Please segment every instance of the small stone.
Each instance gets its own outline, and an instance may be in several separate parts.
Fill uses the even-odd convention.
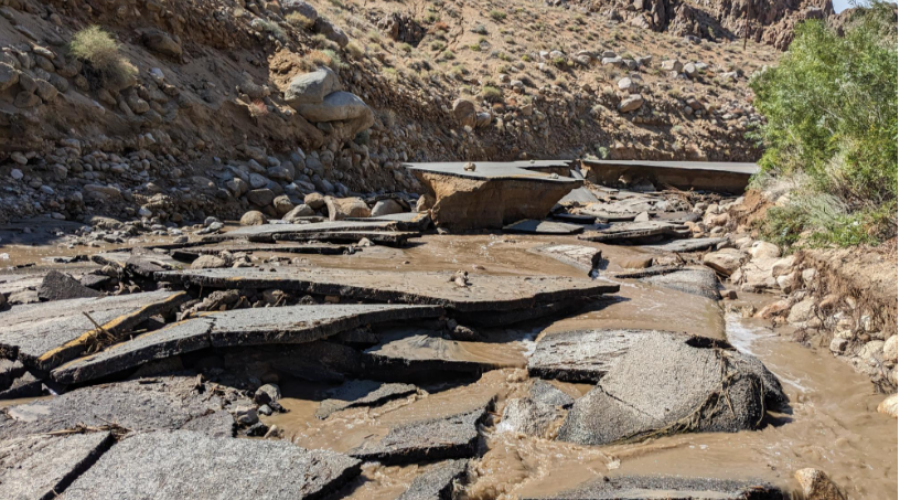
[[[812,468],[807,468],[796,471],[794,476],[800,484],[803,491],[804,497],[808,500],[845,500],[844,496],[837,487],[825,473],[819,470]]]
[[[240,425],[247,426],[251,426],[259,422],[258,415],[256,407],[252,406],[242,405],[243,406],[238,406],[234,412],[236,422]]]
[[[22,170],[18,169],[12,169],[10,173],[11,178],[15,180],[21,180],[24,176]]]

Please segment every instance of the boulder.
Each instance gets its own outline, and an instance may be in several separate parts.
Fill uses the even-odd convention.
[[[716,252],[709,253],[703,256],[703,264],[707,265],[723,276],[730,276],[741,267],[743,255],[739,250],[727,248]]]
[[[756,241],[750,246],[749,253],[753,259],[776,259],[781,257],[781,249],[777,245],[763,241]]]
[[[322,103],[326,96],[341,90],[341,84],[337,75],[330,68],[321,68],[313,72],[297,75],[291,80],[287,89],[284,93],[284,98],[287,103],[295,108],[301,105]]]
[[[38,290],[38,298],[44,301],[60,300],[91,297],[98,297],[100,293],[90,288],[86,287],[72,277],[58,271],[52,270],[44,277]]]
[[[312,123],[316,123],[363,119],[371,123],[365,128],[374,124],[374,115],[371,109],[357,96],[351,93],[342,91],[337,91],[329,94],[319,103],[300,104],[295,107],[301,115]]]
[[[402,213],[407,211],[398,202],[392,199],[387,199],[376,202],[371,212],[372,217]]]
[[[280,3],[284,11],[285,15],[295,12],[300,13],[314,23],[318,17],[318,13],[314,7],[308,3],[302,0],[284,0]]]
[[[289,212],[294,209],[294,204],[287,195],[280,195],[273,200],[272,205],[278,215],[282,217]]]
[[[288,212],[281,219],[288,222],[297,222],[302,220],[305,218],[311,217],[316,214],[314,210],[307,204],[303,203],[296,206]]]
[[[245,226],[253,226],[266,224],[267,221],[265,215],[258,211],[249,211],[244,213],[240,220],[240,225]]]
[[[318,17],[315,21],[313,29],[318,33],[325,35],[330,40],[338,44],[341,48],[345,48],[349,42],[349,38],[341,29],[322,17]]]
[[[629,351],[589,393],[576,401],[559,432],[560,440],[586,445],[601,445],[619,442],[639,441],[650,437],[686,432],[732,432],[761,428],[766,411],[766,390],[759,376],[746,368],[746,363],[733,361],[730,353],[721,349],[692,347],[683,340],[661,335],[646,338],[632,345]]]
[[[665,60],[661,62],[661,69],[665,71],[682,72],[683,66],[681,62],[677,60]]]
[[[369,217],[371,214],[370,210],[364,201],[359,198],[341,198],[325,197],[325,203],[328,210],[329,220],[333,221],[342,220],[348,217]]]
[[[304,203],[314,210],[318,210],[325,206],[325,197],[321,193],[313,192],[305,195],[304,199]]]
[[[644,98],[639,94],[631,94],[623,99],[618,106],[618,110],[622,113],[626,113],[637,110],[642,106],[644,102]]]
[[[475,105],[472,101],[465,99],[456,99],[453,103],[452,108],[452,112],[455,119],[463,126],[475,127],[476,113],[477,111]]]
[[[169,56],[179,58],[183,55],[183,50],[179,42],[175,40],[172,36],[162,30],[154,29],[145,30],[141,35],[141,41],[148,49]]]
[[[265,189],[255,189],[248,192],[246,196],[248,201],[253,204],[262,207],[270,205],[274,200],[276,196],[272,190],[264,188]]]

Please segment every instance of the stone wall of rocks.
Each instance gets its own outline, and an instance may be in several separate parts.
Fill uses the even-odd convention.
[[[703,257],[703,263],[712,268],[741,293],[760,293],[778,295],[780,299],[759,310],[752,306],[736,311],[746,317],[756,317],[794,329],[796,340],[829,349],[834,355],[848,362],[858,371],[867,375],[880,390],[887,393],[896,393],[898,385],[898,348],[896,302],[896,286],[892,295],[879,295],[875,288],[864,288],[847,279],[834,265],[846,251],[801,251],[783,256],[781,248],[771,243],[755,239],[749,234],[740,232],[728,233],[733,229],[731,209],[742,205],[743,198],[731,202],[706,205],[702,222],[687,224],[697,234],[716,234],[728,236],[728,240]]]

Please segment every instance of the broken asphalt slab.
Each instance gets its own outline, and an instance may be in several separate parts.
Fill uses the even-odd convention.
[[[727,241],[727,238],[713,238],[699,238],[675,240],[660,244],[652,245],[644,245],[643,248],[661,252],[682,253],[701,251],[715,247],[719,244]]]
[[[251,492],[253,498],[271,500],[316,500],[334,491],[360,474],[360,461],[341,454],[325,450],[308,450],[284,441],[216,438],[189,431],[147,433],[126,437],[102,456],[100,460],[66,489],[64,499],[69,500],[107,500],[185,499],[204,500],[245,497]]]
[[[415,462],[465,458],[470,458],[476,455],[478,447],[478,423],[488,412],[488,405],[470,412],[428,421],[419,422],[393,427],[386,436],[377,441],[370,441],[350,451],[349,455],[363,460],[380,462],[386,465],[402,464]]]
[[[318,419],[325,419],[332,414],[350,408],[365,406],[379,406],[388,401],[416,394],[418,390],[415,385],[400,383],[383,383],[367,380],[349,381],[338,388],[329,392],[329,398],[321,402],[315,414]]]
[[[601,445],[642,440],[647,438],[687,432],[733,432],[762,428],[766,410],[767,390],[761,378],[744,363],[733,363],[728,352],[720,349],[691,347],[684,340],[665,336],[651,336],[633,344],[628,351],[593,389],[575,402],[559,432],[559,440],[585,445]]]
[[[407,490],[401,494],[398,500],[451,500],[454,487],[454,482],[463,479],[467,470],[468,460],[460,459],[440,462],[427,467],[425,471],[416,477]]]
[[[589,231],[577,237],[582,240],[611,244],[629,243],[628,244],[640,243],[664,237],[685,237],[688,233],[684,226],[664,222],[650,221],[648,222],[636,222],[614,223],[600,229]]]
[[[0,498],[14,500],[40,500],[56,498],[58,494],[65,490],[80,474],[91,466],[113,443],[113,438],[110,432],[94,432],[96,433],[57,435],[36,435],[9,439],[0,442]]]
[[[524,398],[514,398],[507,401],[499,424],[495,427],[497,433],[506,433],[525,434],[544,438],[549,436],[550,432],[554,425],[564,417],[566,412],[560,407],[536,401],[528,397]]]
[[[45,433],[84,428],[135,431],[147,431],[161,429],[176,430],[191,424],[195,430],[198,426],[194,420],[222,410],[225,400],[214,393],[212,385],[201,383],[198,377],[172,376],[173,377],[141,379],[82,388],[57,396],[7,408],[0,410],[0,439],[7,439],[24,435]],[[210,434],[231,434],[232,421],[206,420],[204,431]]]
[[[439,307],[371,304],[367,305],[335,305],[296,306],[243,309],[205,314],[198,318],[182,321],[139,336],[127,342],[114,345],[101,352],[70,362],[54,370],[51,375],[57,382],[67,384],[80,383],[137,366],[147,362],[212,347],[218,348],[272,344],[295,344],[320,340],[344,331],[374,323],[390,321],[407,321],[442,316],[443,310]]]
[[[38,293],[39,299],[43,301],[51,301],[82,298],[90,298],[97,297],[101,294],[95,290],[83,286],[79,281],[68,275],[52,269],[44,278],[41,283]]]
[[[672,333],[650,330],[621,330],[598,329],[570,331],[546,334],[538,340],[534,353],[528,359],[529,376],[579,383],[597,383],[630,349],[634,344],[653,336],[672,336]]]
[[[302,243],[298,244],[288,243],[275,244],[257,243],[235,243],[231,244],[219,244],[198,246],[175,250],[170,253],[174,260],[191,262],[202,255],[217,255],[223,252],[234,254],[239,253],[284,253],[318,255],[342,255],[351,251],[350,245],[342,245],[315,243]]]
[[[426,197],[434,201],[429,211],[436,226],[459,230],[489,228],[499,228],[506,224],[525,219],[541,219],[547,216],[558,201],[574,189],[583,185],[583,181],[553,173],[538,172],[544,167],[535,168],[522,162],[475,162],[474,167],[465,163],[415,163],[406,165],[427,190]],[[552,169],[558,167],[567,171],[567,167],[562,164],[557,166],[549,165],[545,168]]]
[[[693,267],[682,267],[672,272],[658,274],[641,278],[640,280],[655,286],[681,291],[689,294],[701,296],[714,300],[719,300],[721,296],[718,290],[719,286],[715,271],[705,266]]]
[[[575,224],[538,220],[524,220],[513,223],[503,227],[503,232],[513,233],[530,234],[553,235],[568,235],[580,233],[584,231],[584,226]]]
[[[656,499],[679,500],[782,500],[791,496],[774,486],[762,481],[748,481],[719,479],[652,476],[606,476],[588,481],[574,488],[555,495],[536,497],[524,497],[528,500],[647,500]]]
[[[421,235],[417,232],[407,231],[402,232],[398,231],[333,231],[335,232],[317,233],[284,233],[274,235],[273,239],[278,242],[289,241],[287,242],[314,241],[334,243],[356,243],[364,238],[375,244],[399,247],[406,246],[409,239]]]
[[[273,271],[245,268],[232,269],[208,269],[163,273],[160,278],[189,285],[216,289],[227,288],[278,289],[295,292],[381,302],[439,305],[461,313],[515,311],[558,302],[572,303],[619,291],[618,285],[599,284],[587,279],[549,276],[502,276],[468,275],[466,286],[460,286],[454,273],[438,272],[397,272],[331,269],[307,269],[279,268]]]
[[[305,235],[313,239],[318,235],[333,232],[372,232],[383,231],[390,232],[396,229],[396,223],[392,221],[329,221],[320,223],[298,224],[266,224],[254,226],[246,226],[222,234],[203,237],[203,242],[220,242],[235,239],[242,239],[256,243],[271,243],[279,239],[286,239],[287,235]]]
[[[524,348],[515,343],[495,343],[451,340],[443,337],[440,332],[415,329],[404,329],[380,334],[381,344],[364,351],[365,370],[377,378],[394,380],[439,378],[446,372],[477,374],[496,369],[525,366]]]
[[[546,255],[566,264],[571,265],[588,273],[600,266],[602,261],[602,253],[599,248],[582,245],[558,244],[553,244],[536,247],[528,251],[542,255]]]
[[[87,298],[56,301],[51,304],[35,304],[16,307],[3,314],[3,323],[0,327],[0,346],[27,366],[42,371],[48,371],[97,347],[114,343],[126,337],[134,327],[153,316],[168,314],[190,298],[183,292],[158,291],[154,292],[96,298]]]

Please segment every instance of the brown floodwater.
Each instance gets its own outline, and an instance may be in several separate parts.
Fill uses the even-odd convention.
[[[496,426],[485,426],[485,454],[471,462],[469,482],[462,494],[464,498],[474,500],[552,495],[602,475],[635,474],[763,480],[796,492],[795,470],[812,466],[826,471],[853,499],[895,498],[897,489],[897,421],[874,411],[884,396],[876,394],[870,381],[825,350],[814,350],[793,342],[788,331],[777,331],[760,322],[725,314],[721,304],[705,298],[628,280],[614,280],[622,286],[615,299],[572,316],[540,325],[539,333],[592,328],[640,328],[676,331],[727,341],[740,350],[757,356],[781,381],[791,401],[790,414],[772,414],[771,424],[761,430],[725,434],[697,433],[651,439],[641,443],[607,446],[581,446],[547,439],[497,432]],[[493,422],[498,422],[506,399],[526,395],[530,382],[524,369],[504,369],[490,372],[474,383],[445,389],[435,388],[427,395],[416,395],[375,408],[344,410],[321,422],[313,416],[318,404],[311,394],[307,399],[285,398],[284,403],[292,412],[265,420],[280,426],[296,444],[345,451],[386,434],[393,425],[459,413],[491,397],[496,401]],[[314,265],[404,270],[473,270],[486,274],[542,274],[584,276],[584,271],[527,250],[535,246],[551,243],[583,244],[568,237],[469,236],[427,236],[428,244],[405,249],[378,248],[349,257],[309,256]],[[393,498],[419,474],[417,466],[395,467],[368,466],[358,482],[345,492],[352,498]],[[610,269],[641,252],[625,247],[594,245],[602,249]],[[519,351],[534,335],[534,325],[505,329]],[[553,383],[575,398],[586,393],[591,385]],[[755,295],[751,300],[758,304],[775,298]]]
[[[527,359],[537,337],[546,332],[596,328],[634,328],[676,331],[730,342],[735,348],[757,356],[781,381],[791,401],[791,413],[772,415],[771,424],[762,430],[723,434],[697,433],[651,439],[644,442],[610,446],[584,446],[496,431],[506,400],[526,395],[531,382],[523,368],[493,370],[468,383],[452,380],[424,386],[420,392],[378,406],[346,409],[321,420],[314,414],[334,386],[297,381],[282,381],[283,404],[290,412],[262,418],[267,424],[279,426],[285,438],[301,446],[346,452],[383,438],[394,426],[467,412],[491,400],[495,402],[491,417],[484,427],[484,454],[470,463],[469,483],[460,494],[464,500],[511,499],[527,496],[551,495],[603,475],[630,474],[753,479],[768,481],[792,491],[797,488],[793,472],[810,466],[826,471],[851,499],[897,498],[897,420],[875,412],[884,395],[876,394],[870,381],[824,349],[811,349],[793,342],[789,331],[772,329],[763,323],[727,314],[719,303],[698,296],[628,280],[615,280],[622,288],[615,298],[566,318],[491,331],[492,342],[480,346],[448,343],[447,352],[470,359]],[[478,274],[513,275],[556,275],[588,278],[585,271],[528,250],[551,243],[584,245],[602,249],[606,270],[617,270],[643,252],[636,249],[581,242],[572,237],[485,235],[426,235],[409,248],[370,247],[352,256],[303,256],[312,266],[404,271],[467,271]],[[341,491],[346,499],[396,499],[429,464],[387,467],[367,463],[361,477]],[[40,256],[66,254],[55,248],[22,250],[14,259],[38,261]],[[551,382],[575,398],[587,392],[591,385]],[[772,296],[741,297],[757,304],[776,299]],[[106,250],[80,247],[86,253]]]

